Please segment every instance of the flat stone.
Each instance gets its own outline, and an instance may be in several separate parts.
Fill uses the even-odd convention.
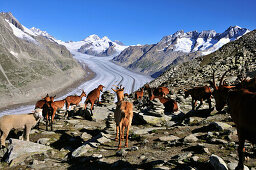
[[[168,136],[165,136],[159,137],[159,140],[163,142],[171,141],[175,141],[181,139],[179,137],[172,135]]]
[[[162,129],[167,129],[164,127],[153,127],[151,128],[146,128],[135,130],[133,133],[137,135],[144,135],[149,133],[150,131]]]
[[[102,154],[93,154],[92,157],[97,159],[101,159],[103,157]]]
[[[192,143],[198,141],[198,138],[193,134],[191,134],[189,135],[184,138],[184,142]]]
[[[228,168],[231,170],[235,170],[235,168],[236,168],[238,164],[237,160],[236,162],[232,162],[228,163]],[[248,167],[244,165],[244,170],[249,170],[249,168]],[[251,168],[251,170],[252,170],[252,169]]]
[[[7,155],[8,154],[6,161],[9,163],[12,162],[12,164],[18,163],[19,162],[23,162],[25,158],[31,155],[42,153],[45,153],[47,150],[52,149],[51,147],[28,141],[25,141],[14,139],[11,138],[10,140],[9,138],[10,144],[8,147]]]
[[[44,131],[40,134],[47,135],[55,135],[56,133],[52,131]]]
[[[81,121],[79,120],[65,120],[65,122],[72,124],[77,124]]]
[[[83,132],[81,136],[82,139],[90,139],[92,136],[89,134],[85,132]]]
[[[86,144],[79,147],[72,152],[71,156],[74,158],[80,157],[85,155],[88,151],[94,149],[89,145],[91,144],[86,143]]]
[[[232,129],[232,126],[226,123],[220,122],[213,122],[209,125],[215,126],[214,127],[221,131],[230,129],[231,127]]]

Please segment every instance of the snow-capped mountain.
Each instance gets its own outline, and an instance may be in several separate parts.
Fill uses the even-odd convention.
[[[237,39],[243,35],[249,32],[249,30],[245,28],[242,28],[238,26],[230,26],[227,30],[222,33],[216,33],[216,31],[212,30],[199,32],[195,31],[187,32],[186,33],[182,30],[175,33],[171,35],[163,37],[161,41],[157,44],[160,46],[164,46],[162,50],[170,49],[174,51],[179,51],[187,53],[191,52],[202,51],[204,55],[208,54],[215,51],[221,47],[225,44],[231,41],[233,41]]]
[[[190,60],[198,56],[202,55],[206,55],[211,53],[217,50],[227,43],[236,40],[250,31],[250,30],[236,26],[231,26],[226,30],[222,33],[217,33],[213,30],[198,32],[197,31],[185,32],[182,30],[175,33],[171,35],[165,36],[156,44],[140,46],[131,46],[123,51],[117,56],[113,59],[116,63],[133,70],[155,76],[154,74],[158,71],[157,77],[167,66]]]
[[[71,52],[71,50],[75,50],[82,53],[95,56],[104,56],[117,55],[121,53],[124,49],[128,47],[128,46],[123,45],[123,43],[119,41],[115,40],[116,41],[112,41],[106,36],[105,36],[101,38],[97,35],[95,34],[91,35],[80,41],[72,41],[66,42],[59,40],[58,40],[48,33],[37,28],[33,27],[31,29],[26,31],[28,33],[35,36],[42,36],[52,41],[58,42],[56,43],[66,46]]]
[[[129,46],[126,46],[122,45],[122,43],[118,41],[112,41],[107,37],[105,36],[101,38],[97,35],[93,34],[94,35],[91,35],[86,38],[81,42],[82,44],[78,50],[79,52],[90,55],[99,56],[105,56],[116,55],[118,54],[126,48]]]

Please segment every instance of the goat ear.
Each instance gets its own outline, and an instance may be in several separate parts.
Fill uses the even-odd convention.
[[[125,87],[123,87],[122,89],[123,91]]]

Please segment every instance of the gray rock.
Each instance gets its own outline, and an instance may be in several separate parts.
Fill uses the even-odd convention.
[[[163,142],[171,141],[175,141],[181,139],[179,137],[172,135],[168,136],[165,136],[159,137],[159,140]]]
[[[228,165],[227,165],[230,170],[235,170],[236,166],[237,168],[238,162],[230,162],[232,163],[228,163]],[[248,167],[244,165],[244,170],[249,170],[249,168]],[[252,170],[252,169],[251,168],[251,170]]]
[[[221,131],[230,129],[231,127],[232,129],[232,126],[226,123],[220,122],[213,122],[209,125],[215,126],[214,127]]]
[[[90,139],[92,136],[89,134],[85,132],[84,131],[81,135],[81,138],[84,139]]]
[[[131,149],[131,151],[135,151],[139,150],[139,147],[135,146],[132,146]]]
[[[76,119],[72,120],[65,120],[65,122],[72,124],[77,124],[81,121],[79,120],[74,120]]]
[[[97,159],[101,159],[103,157],[102,154],[93,154],[92,157]]]
[[[49,142],[50,138],[42,138],[38,139],[37,143],[45,145]]]
[[[57,134],[55,132],[51,131],[44,131],[40,134],[47,135],[52,135]]]
[[[197,162],[199,160],[199,156],[194,156],[192,158],[191,156],[191,160],[194,162]]]
[[[212,154],[210,157],[210,163],[215,169],[216,170],[228,170],[227,166],[223,159],[219,157],[216,155]]]
[[[121,149],[115,153],[117,154],[115,155],[120,156],[126,156],[128,152],[124,149]]]
[[[147,134],[151,131],[161,129],[167,129],[164,127],[154,127],[152,128],[146,128],[135,130],[133,133],[137,135],[143,135]]]
[[[88,151],[93,149],[94,148],[90,146],[90,143],[87,143],[79,147],[75,150],[72,152],[71,156],[74,158],[80,157],[86,155],[86,154]]]
[[[187,143],[192,143],[198,141],[198,138],[193,134],[191,134],[189,135],[184,138],[184,142]]]
[[[10,144],[8,147],[7,156],[6,162],[10,163],[11,161],[12,163],[13,164],[24,161],[25,158],[31,155],[42,153],[46,153],[47,150],[51,149],[51,147],[43,145],[36,143],[14,139],[11,138],[10,140]]]
[[[111,135],[107,134],[101,132],[100,134],[95,137],[95,138],[97,141],[98,142],[101,144],[108,142],[112,141],[111,140]]]

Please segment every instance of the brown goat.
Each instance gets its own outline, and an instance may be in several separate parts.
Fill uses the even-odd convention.
[[[53,111],[51,119],[52,124],[53,123],[55,115],[58,109],[59,109],[63,108],[65,103],[66,103],[66,101],[64,98],[63,100],[57,101],[55,101],[51,103],[51,108],[52,106]]]
[[[121,149],[121,138],[124,138],[124,132],[126,127],[126,136],[125,147],[128,147],[128,143],[129,129],[130,129],[133,117],[133,105],[131,102],[123,101],[119,101],[117,104],[116,109],[114,113],[114,116],[116,124],[116,141],[118,138],[118,132],[119,134],[119,140],[118,149]]]
[[[227,95],[230,90],[236,87],[234,86],[228,86],[224,84],[223,83],[224,76],[225,76],[228,71],[226,71],[222,76],[219,83],[219,86],[216,86],[214,72],[213,73],[213,82],[210,82],[212,87],[214,88],[214,91],[212,93],[215,99],[216,106],[216,110],[219,111],[221,111],[224,107],[226,104]]]
[[[46,96],[46,97],[43,98],[42,96],[42,100],[37,101],[35,106],[35,110],[37,108],[43,108],[43,106],[45,103],[46,102],[52,101],[53,102],[54,101],[54,97],[56,97],[56,95],[52,97],[49,97],[48,93]]]
[[[124,86],[123,89],[121,84],[120,87],[116,86],[117,87],[116,91],[115,89],[111,88],[117,95],[117,100],[119,101],[123,101],[124,99]]]
[[[77,106],[80,102],[82,99],[82,97],[86,97],[86,93],[83,91],[85,90],[83,90],[80,96],[68,96],[65,98],[66,102],[66,111],[65,118],[67,114],[67,111],[70,105],[76,105]]]
[[[256,142],[256,121],[255,123],[256,117],[255,113],[256,109],[256,93],[250,92],[246,89],[243,89],[239,90],[232,90],[228,92],[227,100],[228,110],[232,118],[236,125],[239,142],[238,153],[239,157],[239,161],[238,166],[235,168],[240,170],[244,168],[244,146],[245,140],[249,140],[251,142],[255,144]]]
[[[135,92],[135,97],[138,101],[140,98],[140,101],[143,97],[143,92],[144,88],[139,89],[141,90]]]
[[[161,86],[157,88],[160,94],[161,92],[163,96],[164,97],[168,94],[170,93],[169,89],[166,87]]]
[[[50,102],[45,102],[45,103],[42,108],[43,110],[42,109],[43,116],[46,122],[46,130],[48,130],[48,124],[50,124],[51,128],[51,130],[53,130],[52,127],[52,118],[51,120],[53,113],[53,109],[51,105],[52,105],[52,101],[48,101]]]
[[[172,113],[178,111],[178,105],[176,101],[170,98],[166,98],[161,95],[158,96],[158,89],[151,89],[149,93],[149,99],[152,100],[156,98],[159,98],[160,102],[164,105],[165,109],[164,110],[165,112],[169,112]],[[156,96],[155,93],[157,93]]]
[[[85,109],[88,103],[91,103],[91,109],[90,107],[91,114],[92,116],[92,111],[94,108],[94,104],[97,100],[98,103],[99,101],[100,92],[102,92],[104,87],[103,85],[99,85],[98,88],[96,88],[89,93],[86,99],[85,104]]]
[[[245,79],[247,78],[243,79],[240,79],[241,82],[236,85],[236,88],[240,89],[242,88],[247,89],[252,92],[256,92],[256,77],[255,77],[251,79]]]
[[[209,105],[209,111],[211,108],[211,90],[208,86],[205,86],[201,87],[196,87],[192,89],[186,90],[185,91],[185,98],[187,98],[190,94],[192,98],[192,110],[194,110],[196,106],[197,102],[198,99],[200,102],[199,106],[195,109],[198,110],[203,103],[203,100],[207,100],[207,101]]]

